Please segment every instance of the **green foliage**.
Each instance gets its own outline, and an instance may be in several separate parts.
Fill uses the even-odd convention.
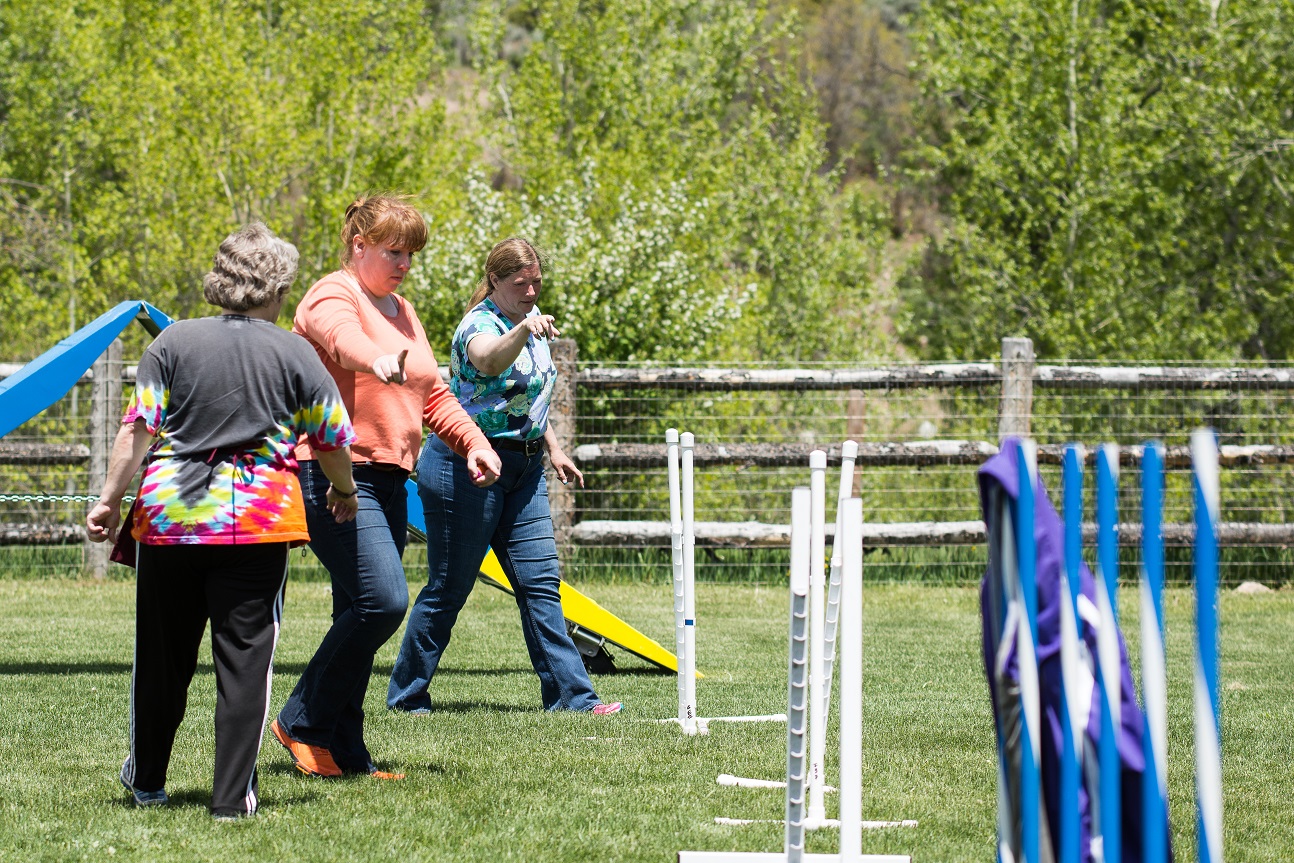
[[[819,110],[826,128],[826,142],[833,164],[841,164],[848,176],[884,177],[897,166],[913,137],[911,112],[915,94],[912,79],[906,72],[909,48],[896,20],[902,13],[894,4],[853,0],[827,0],[805,4],[804,55],[819,101]]]
[[[115,777],[128,748],[134,587],[128,580],[92,584],[29,579],[0,581],[0,668],[5,672],[4,711],[0,715],[0,767],[6,775],[0,856],[26,861],[168,861],[218,860],[369,861],[393,856],[430,861],[672,861],[681,849],[770,851],[781,847],[784,798],[776,792],[716,787],[718,771],[773,779],[786,769],[786,728],[777,723],[735,723],[691,739],[658,722],[677,711],[675,677],[651,672],[639,660],[616,651],[622,673],[594,677],[600,695],[626,701],[625,715],[607,718],[542,712],[511,597],[479,587],[470,597],[431,689],[435,708],[430,716],[410,719],[383,709],[386,679],[399,639],[380,650],[366,700],[366,738],[380,766],[408,773],[398,784],[353,778],[321,783],[296,773],[283,749],[268,736],[260,753],[260,813],[238,824],[212,823],[209,812],[216,682],[204,646],[166,781],[172,804],[149,812],[129,808]],[[976,591],[964,588],[871,585],[867,590],[863,805],[869,819],[918,818],[917,829],[867,830],[862,850],[939,861],[982,861],[994,855],[995,755],[992,720],[980,656]],[[1223,777],[1228,861],[1284,861],[1294,841],[1294,809],[1287,729],[1294,720],[1294,684],[1289,673],[1294,603],[1288,591],[1262,596],[1223,595]],[[697,597],[700,713],[707,716],[767,714],[786,706],[787,597],[782,586],[705,585]],[[1186,590],[1168,590],[1165,600],[1168,687],[1169,789],[1174,848],[1182,859],[1193,859],[1195,831],[1192,772],[1192,599]],[[297,582],[294,557],[273,681],[272,711],[283,704],[329,623],[331,600],[323,584]],[[601,584],[590,596],[662,644],[672,644],[673,615],[667,587]],[[1126,590],[1121,603],[1130,657],[1137,663],[1137,597]],[[839,836],[827,829],[808,835],[810,853],[835,853]],[[51,757],[51,741],[63,741],[76,728],[76,756]],[[715,816],[771,820],[735,829],[715,826]],[[827,776],[840,775],[829,745]]]
[[[204,313],[199,284],[220,239],[243,222],[258,218],[297,244],[303,254],[300,290],[335,265],[340,213],[359,190],[397,185],[436,200],[454,192],[444,179],[472,149],[450,134],[444,103],[426,93],[426,82],[436,80],[439,58],[421,3],[236,2],[225,4],[156,4],[109,0],[62,4],[7,0],[0,22],[0,188],[5,256],[0,258],[0,285],[6,285],[0,334],[12,350],[32,354],[118,300],[142,296],[175,315]]]
[[[871,212],[834,197],[834,177],[821,173],[826,152],[812,94],[782,52],[796,34],[794,19],[774,20],[761,4],[730,0],[707,4],[638,0],[605,7],[567,0],[523,4],[512,11],[532,37],[521,52],[510,52],[511,36],[502,13],[483,5],[473,30],[480,56],[481,91],[492,96],[492,120],[485,126],[497,166],[492,190],[478,173],[466,179],[467,208],[436,221],[419,278],[426,299],[419,306],[441,326],[452,326],[481,273],[480,262],[492,241],[513,234],[527,235],[552,252],[552,273],[542,305],[580,342],[582,356],[604,360],[672,359],[725,354],[747,358],[805,358],[831,351],[857,355],[872,346],[860,328],[874,225]],[[833,328],[822,323],[836,313],[844,318]]]
[[[344,205],[366,188],[414,192],[434,230],[413,290],[438,348],[448,339],[489,247],[510,233],[529,232],[555,255],[546,308],[557,313],[589,358],[792,357],[864,352],[872,342],[860,336],[875,218],[868,206],[835,196],[812,91],[796,72],[796,20],[773,17],[761,3],[635,2],[603,6],[565,0],[467,4],[251,2],[177,5],[93,0],[73,5],[7,0],[0,21],[0,287],[5,288],[0,333],[13,352],[32,355],[117,300],[141,296],[180,316],[203,313],[199,281],[219,240],[239,223],[260,218],[303,252],[299,293],[336,264],[336,235]]]
[[[924,120],[934,131],[932,143],[919,154],[949,221],[907,283],[908,339],[938,357],[991,356],[1003,334],[1029,334],[1043,356],[1289,358],[1294,352],[1294,325],[1289,308],[1292,227],[1291,82],[1288,63],[1294,43],[1294,3],[1204,4],[999,0],[973,4],[948,0],[931,4],[921,15],[920,54],[914,65],[922,74]]]

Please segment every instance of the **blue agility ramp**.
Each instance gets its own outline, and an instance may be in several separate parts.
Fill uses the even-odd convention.
[[[121,303],[24,366],[15,374],[0,381],[0,437],[6,435],[65,396],[122,331],[133,321],[137,321],[154,337],[174,320],[146,302],[137,299]]]

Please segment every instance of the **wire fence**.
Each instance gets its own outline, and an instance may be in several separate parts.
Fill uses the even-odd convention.
[[[920,366],[888,365],[898,382],[862,389],[822,389],[809,380],[777,391],[739,384],[720,393],[707,385],[580,390],[577,426],[580,445],[634,451],[633,444],[649,444],[662,454],[665,428],[694,432],[698,445],[781,445],[804,452],[794,465],[762,466],[737,459],[696,469],[696,518],[700,522],[787,524],[791,487],[808,484],[808,449],[836,447],[846,439],[879,445],[963,441],[995,446],[1001,422],[1003,374],[996,362],[958,364],[955,385],[901,382]],[[1185,446],[1194,427],[1212,426],[1223,446],[1294,445],[1294,393],[1284,381],[1265,382],[1243,372],[1294,369],[1274,364],[1143,363],[1120,366],[1145,382],[1064,380],[1063,370],[1087,368],[1090,362],[1051,363],[1063,380],[1034,380],[1029,429],[1040,445],[1115,443],[1126,449],[1155,439],[1169,446]],[[967,522],[980,519],[975,458],[921,464],[863,465],[854,480],[868,523]],[[586,489],[575,492],[580,521],[669,521],[667,478],[661,458],[622,458],[604,467],[594,458],[586,472]],[[914,546],[905,542],[869,542],[867,568],[869,580],[922,580],[965,583],[979,579],[987,558],[984,544]],[[1250,524],[1288,525],[1294,466],[1281,461],[1231,467],[1222,473],[1223,520]],[[656,534],[651,541],[569,549],[571,576],[659,580],[670,578],[669,546]],[[785,549],[710,548],[699,551],[697,579],[777,582],[788,566]],[[1224,577],[1231,583],[1250,579],[1278,585],[1286,581],[1293,556],[1284,541],[1224,547]],[[1167,523],[1190,523],[1192,503],[1189,469],[1168,473],[1164,518]],[[1126,461],[1121,473],[1119,503],[1122,522],[1140,522],[1140,473]],[[1181,540],[1168,550],[1168,578],[1189,581],[1189,551]],[[1043,464],[1039,473],[1058,502],[1060,466]],[[1217,370],[1220,380],[1206,387],[1181,372]],[[1135,546],[1122,549],[1121,562],[1135,575],[1140,553]],[[1093,518],[1095,481],[1090,477],[1084,490],[1085,510]],[[828,373],[858,368],[824,364],[806,367],[807,372]],[[832,518],[835,479],[829,471],[828,520]],[[595,375],[610,367],[589,365],[580,371]]]
[[[751,365],[682,370],[646,365],[582,364],[577,371],[570,449],[585,475],[585,487],[569,492],[573,531],[558,531],[567,579],[665,582],[671,578],[668,532],[648,531],[645,537],[592,538],[586,527],[646,522],[662,528],[670,520],[663,443],[667,427],[694,433],[699,448],[696,478],[696,519],[719,525],[787,525],[791,487],[808,484],[807,452],[853,439],[873,453],[857,470],[855,484],[869,524],[974,523],[980,518],[975,468],[996,445],[1003,422],[1003,360],[951,365],[805,365],[791,371]],[[1091,363],[1055,362],[1033,371],[1028,428],[1040,445],[1115,443],[1126,449],[1156,439],[1171,447],[1186,445],[1191,429],[1211,425],[1224,447],[1288,447],[1290,456],[1244,460],[1222,471],[1222,520],[1250,525],[1289,525],[1294,473],[1294,390],[1283,376],[1294,367],[1275,364],[1146,363],[1121,365],[1112,379],[1077,374]],[[21,463],[0,458],[0,534],[46,533],[47,540],[0,547],[0,577],[34,572],[75,574],[83,567],[82,544],[74,536],[98,490],[91,487],[88,458],[73,453],[61,463]],[[974,541],[868,541],[867,579],[968,583],[979,579],[987,556],[984,544]],[[0,452],[35,444],[106,450],[111,441],[91,439],[90,384],[87,380],[45,412],[0,440]],[[715,540],[698,547],[698,580],[779,583],[786,572],[787,552],[782,546]],[[1223,577],[1231,583],[1249,579],[1283,585],[1294,558],[1282,537],[1224,547]],[[1179,469],[1168,473],[1164,522],[1191,522],[1190,471]],[[1140,522],[1140,476],[1134,462],[1124,461],[1119,498],[1121,521]],[[1169,547],[1169,579],[1189,581],[1189,551]],[[930,458],[887,457],[893,445],[930,446]],[[1055,501],[1060,489],[1060,467],[1044,463],[1039,470]],[[1135,574],[1139,551],[1128,545],[1120,555],[1128,577]],[[833,518],[836,476],[828,473],[828,519]],[[1094,488],[1090,474],[1084,495],[1090,520]],[[1217,380],[1202,384],[1200,372],[1217,371]],[[121,407],[131,392],[128,375]]]

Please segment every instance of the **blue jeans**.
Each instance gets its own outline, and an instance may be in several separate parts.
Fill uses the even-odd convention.
[[[388,688],[387,707],[405,711],[431,707],[428,687],[451,636],[451,630],[473,586],[486,550],[492,546],[514,590],[530,660],[539,678],[543,707],[548,710],[588,711],[599,703],[578,651],[567,632],[559,595],[559,567],[541,454],[529,458],[519,452],[501,450],[502,472],[500,479],[487,489],[476,488],[468,478],[466,462],[435,437],[430,435],[419,459],[417,485],[425,513],[428,537],[429,581],[416,598]]]
[[[300,477],[311,539],[310,546],[332,576],[333,622],[277,719],[288,735],[305,743],[327,747],[339,767],[346,771],[369,772],[372,762],[363,738],[363,704],[376,652],[398,629],[408,606],[408,588],[401,560],[407,536],[407,495],[403,471],[386,472],[358,465],[353,472],[359,495],[359,511],[355,521],[339,525],[327,509],[325,496],[330,483],[315,460],[301,463]]]

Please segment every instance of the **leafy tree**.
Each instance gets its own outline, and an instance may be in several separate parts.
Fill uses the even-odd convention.
[[[199,283],[219,239],[242,222],[258,218],[297,244],[303,255],[297,294],[335,264],[340,213],[357,192],[381,188],[414,192],[434,231],[413,289],[435,340],[447,340],[489,245],[511,232],[527,231],[554,253],[553,287],[545,304],[562,315],[591,358],[856,356],[874,350],[866,312],[878,216],[862,196],[836,196],[812,90],[798,74],[798,23],[747,0],[591,3],[574,0],[307,3],[303,0],[238,0],[225,4],[151,4],[128,0],[84,0],[72,5],[0,0],[0,287],[5,287],[0,332],[12,353],[34,354],[117,300],[141,296],[180,316],[203,312]]]
[[[1294,3],[1172,3],[996,0],[972,3],[944,1],[930,4],[921,16],[920,56],[925,118],[932,142],[917,155],[938,195],[949,223],[906,282],[910,316],[905,336],[937,357],[993,356],[1001,335],[1031,335],[1043,355],[1122,357],[1291,357],[1294,331],[1289,310],[1291,256],[1291,61]]]
[[[553,252],[553,277],[543,306],[557,314],[588,356],[606,359],[668,359],[721,353],[748,358],[810,358],[840,351],[856,356],[873,344],[859,327],[869,284],[865,266],[873,229],[870,212],[840,206],[833,194],[835,178],[821,174],[825,157],[813,94],[798,77],[795,59],[782,53],[794,34],[795,20],[775,20],[761,3],[632,0],[607,6],[572,0],[541,0],[513,8],[483,4],[472,29],[482,90],[492,96],[487,149],[496,165],[491,192],[479,178],[468,182],[468,212],[435,224],[420,276],[427,298],[419,307],[444,317],[437,326],[450,328],[477,279],[489,244],[511,233],[526,233]],[[529,33],[519,51],[508,21]]]
[[[804,56],[818,99],[820,112],[826,131],[826,143],[832,164],[842,164],[847,179],[857,176],[884,178],[897,167],[913,136],[911,111],[916,93],[908,67],[910,49],[895,4],[854,0],[825,0],[821,2],[805,2]]]
[[[174,314],[201,313],[200,278],[221,238],[244,221],[259,219],[296,243],[303,254],[298,292],[336,263],[337,233],[344,205],[364,188],[398,187],[416,191],[432,202],[457,193],[452,171],[471,160],[470,138],[452,135],[444,103],[426,89],[439,75],[439,54],[422,3],[362,2],[319,4],[288,0],[218,4],[157,4],[107,0],[60,4],[7,0],[0,21],[0,183],[6,256],[0,259],[0,285],[6,285],[2,334],[11,351],[34,353],[112,303],[128,297],[148,298]]]

